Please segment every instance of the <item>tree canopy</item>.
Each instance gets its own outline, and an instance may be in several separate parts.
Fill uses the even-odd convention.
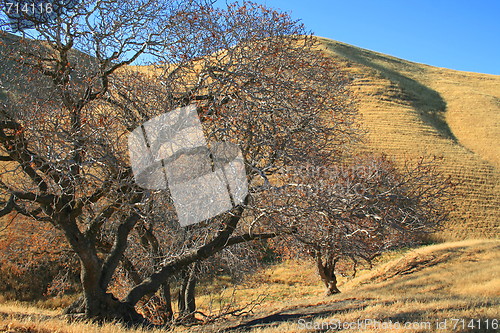
[[[133,322],[144,321],[134,307],[144,298],[162,288],[168,291],[170,279],[200,261],[243,242],[272,237],[276,234],[260,223],[259,213],[270,203],[258,199],[271,191],[274,175],[286,165],[305,163],[332,163],[345,154],[350,143],[357,139],[356,110],[349,88],[349,80],[332,60],[322,53],[315,38],[308,35],[302,26],[287,15],[250,2],[229,4],[225,9],[215,8],[211,1],[84,0],[62,10],[49,20],[25,17],[34,21],[33,28],[10,35],[11,21],[4,15],[1,22],[2,86],[0,111],[1,181],[3,204],[0,215],[16,214],[37,223],[48,224],[63,236],[80,261],[83,298],[71,310],[96,319],[117,319]],[[230,142],[241,147],[250,192],[243,202],[227,212],[187,228],[180,227],[168,191],[142,189],[135,181],[127,151],[128,133],[154,117],[188,105],[195,106],[208,142]],[[129,289],[119,293],[112,288],[119,269],[127,272]]]

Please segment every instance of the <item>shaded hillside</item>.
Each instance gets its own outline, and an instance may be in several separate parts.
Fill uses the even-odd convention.
[[[463,182],[459,189],[464,196],[456,200],[457,206],[450,222],[439,236],[446,239],[457,239],[499,236],[500,212],[500,124],[500,76],[462,72],[418,64],[326,39],[321,39],[327,52],[338,60],[353,76],[364,124],[369,132],[367,145],[369,149],[383,152],[401,159],[425,155],[443,156],[443,172]]]
[[[0,31],[0,53],[2,57],[0,64],[0,101],[10,100],[9,105],[15,105],[20,100],[35,95],[48,95],[52,91],[50,78],[40,75],[32,69],[22,65],[23,61],[27,61],[28,55],[36,55],[41,58],[50,59],[54,59],[55,56],[46,43],[34,40],[23,39],[19,36]],[[75,72],[74,76],[76,83],[81,83],[78,78],[83,77],[79,71],[84,69],[91,73],[97,73],[99,65],[97,61],[92,57],[73,48],[69,53],[69,60],[73,65]]]

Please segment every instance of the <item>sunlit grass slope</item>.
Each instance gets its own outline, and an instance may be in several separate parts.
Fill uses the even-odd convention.
[[[439,237],[448,240],[499,236],[500,200],[500,76],[455,71],[411,62],[326,39],[321,39],[327,53],[334,57],[352,74],[364,125],[369,130],[367,147],[394,156],[400,160],[427,155],[443,156],[442,171],[461,183],[459,190],[464,195],[456,199],[457,206],[449,223]]]
[[[485,323],[498,323],[500,286],[500,243],[496,240],[469,240],[459,242],[434,245],[410,251],[376,267],[371,271],[362,272],[359,277],[341,285],[342,293],[319,302],[309,299],[302,305],[289,306],[286,310],[281,309],[271,314],[272,318],[291,319],[269,324],[257,324],[258,320],[252,318],[254,324],[244,327],[249,320],[243,321],[241,332],[265,333],[278,332],[310,332],[315,330],[302,330],[298,319],[317,324],[334,322],[347,323],[370,320],[365,326],[351,326],[341,332],[494,332],[493,326],[486,328]],[[389,322],[409,325],[408,329],[398,329],[384,328],[376,325]],[[436,324],[447,321],[446,328],[436,330]],[[482,328],[478,326],[477,320],[481,320]],[[451,321],[454,319],[464,320],[463,322]],[[468,326],[474,320],[474,328]],[[314,332],[327,332],[327,329]]]

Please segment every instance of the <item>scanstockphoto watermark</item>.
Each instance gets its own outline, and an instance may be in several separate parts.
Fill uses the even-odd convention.
[[[243,156],[241,150],[238,145],[228,142],[212,142],[208,146],[195,105],[189,105],[160,115],[147,121],[132,131],[128,138],[129,154],[136,183],[144,189],[157,190],[169,190],[174,204],[179,222],[181,226],[186,226],[200,222],[230,210],[235,206],[243,203],[248,191],[248,187]]]
[[[360,180],[373,178],[380,171],[369,165],[354,165],[346,167],[342,167],[334,165],[328,166],[320,166],[307,164],[296,166],[286,166],[277,171],[278,179],[275,186],[271,189],[278,194],[283,194],[290,190],[299,190],[303,193],[310,196],[315,194],[341,196],[348,196],[352,194],[362,194],[365,192]]]
[[[379,171],[371,165],[361,164],[353,164],[349,166],[342,166],[334,164],[328,166],[309,164],[311,163],[304,163],[299,165],[292,165],[284,166],[279,172],[280,174],[293,177],[297,176],[305,178],[315,178],[313,179],[322,178],[329,179],[346,178],[355,174],[364,177],[371,175]]]
[[[368,329],[373,330],[391,331],[396,330],[420,330],[429,331],[450,330],[454,331],[471,330],[491,330],[497,331],[500,327],[500,319],[491,319],[487,318],[483,319],[447,318],[446,319],[427,321],[408,321],[404,322],[388,320],[384,321],[373,319],[366,319],[349,322],[349,321],[343,322],[339,320],[321,321],[308,321],[304,319],[299,319],[297,323],[299,329],[315,331],[319,330],[338,331],[350,329],[351,330],[364,330]]]
[[[390,330],[409,329],[431,331],[435,326],[430,321],[414,322],[402,322],[389,320],[385,321],[381,321],[373,319],[366,319],[349,322],[349,321],[332,320],[328,321],[308,321],[304,319],[299,319],[297,323],[299,330],[309,330],[313,331],[322,330],[336,331],[349,330],[366,330],[366,329],[390,331]]]

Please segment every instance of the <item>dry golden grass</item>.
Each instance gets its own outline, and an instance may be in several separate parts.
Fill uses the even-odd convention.
[[[340,288],[344,292],[327,300],[317,301],[310,297],[307,307],[294,306],[286,311],[282,310],[278,313],[291,315],[299,313],[311,315],[302,317],[295,317],[287,322],[279,323],[275,325],[263,325],[249,331],[262,333],[281,332],[306,332],[299,324],[298,319],[303,318],[308,322],[314,322],[325,327],[330,322],[348,323],[369,320],[381,327],[382,323],[412,323],[413,327],[406,329],[395,329],[393,325],[378,330],[376,325],[357,326],[343,331],[350,332],[427,332],[436,331],[436,323],[447,321],[447,328],[438,332],[461,332],[468,331],[468,327],[462,328],[462,322],[455,322],[451,319],[463,319],[466,327],[472,319],[482,319],[483,329],[486,321],[499,320],[500,300],[500,284],[498,280],[500,273],[500,241],[490,240],[470,240],[453,243],[447,243],[425,247],[405,253],[390,261],[382,264],[371,271],[365,271],[357,278],[343,283]],[[491,332],[495,330],[479,330],[476,322],[475,332],[480,331]]]
[[[216,315],[220,306],[224,307],[229,301],[233,302],[232,308],[244,307],[253,301],[260,300],[258,305],[255,309],[255,313],[262,314],[283,309],[290,305],[303,303],[303,299],[312,300],[313,304],[322,300],[323,287],[311,263],[302,261],[287,261],[252,275],[247,282],[240,284],[236,287],[232,285],[228,278],[222,277],[208,284],[202,284],[197,287],[197,292],[200,296],[196,299],[198,310],[207,313],[211,312]],[[0,300],[0,332],[47,332],[75,333],[98,332],[108,333],[127,332],[135,333],[148,332],[165,332],[165,330],[155,329],[151,330],[141,329],[131,329],[117,323],[112,323],[101,326],[84,322],[76,322],[70,323],[61,314],[62,308],[54,309],[43,309],[47,304],[32,305],[28,303],[23,303]],[[202,332],[209,332],[220,329],[221,323],[217,322],[210,325],[198,327],[176,327],[174,332],[190,332],[194,330]],[[290,301],[284,303],[285,298]],[[176,310],[174,302],[174,311]]]
[[[448,320],[448,329],[438,330],[442,332],[460,332],[468,329],[452,329],[452,319],[464,319],[467,325],[471,319],[479,319],[483,322],[499,319],[500,301],[500,240],[468,240],[428,246],[413,250],[405,250],[389,254],[372,270],[362,271],[356,279],[343,279],[340,284],[341,294],[325,298],[317,275],[310,263],[290,261],[259,273],[239,290],[238,301],[242,304],[263,293],[268,294],[268,298],[248,317],[231,318],[204,326],[175,328],[173,332],[214,332],[268,317],[278,319],[271,323],[255,322],[245,328],[250,332],[305,332],[297,322],[301,318],[308,322],[326,325],[331,322],[350,323],[369,319],[381,323],[415,323],[421,326],[396,332],[434,332],[436,323]],[[0,331],[23,332],[128,332],[135,333],[147,331],[142,329],[128,329],[118,324],[107,324],[103,326],[81,322],[68,323],[64,318],[56,316],[61,312],[11,303],[0,304]],[[377,330],[366,325],[360,332],[387,332],[391,329]],[[200,299],[200,310],[207,306],[203,295]],[[359,331],[357,328],[344,330],[349,332]],[[433,329],[425,326],[428,321]],[[157,329],[149,332],[161,332]]]
[[[383,152],[400,160],[426,155],[443,156],[442,171],[462,183],[458,189],[463,195],[455,200],[457,207],[444,231],[437,235],[437,239],[454,240],[473,238],[499,238],[500,198],[500,76],[462,72],[414,63],[321,38],[327,53],[336,58],[354,77],[354,87],[357,93],[364,124],[368,131],[367,149]]]
[[[217,311],[221,299],[226,302],[231,299],[234,308],[242,308],[256,300],[260,300],[258,308],[262,311],[264,308],[268,310],[282,307],[288,305],[283,303],[283,299],[293,299],[298,300],[314,296],[323,293],[323,287],[315,268],[310,262],[304,261],[287,261],[274,266],[270,267],[250,276],[247,280],[234,286],[229,283],[222,282],[220,287],[224,287],[227,289],[221,291],[213,290],[213,281],[209,290],[206,285],[200,285],[199,290],[200,296],[197,300],[197,304],[200,311],[204,312]]]
[[[29,317],[22,319],[11,319],[5,320],[5,324],[0,323],[0,332],[19,332],[42,333],[118,333],[123,332],[146,333],[153,333],[166,332],[166,330],[154,329],[129,329],[118,323],[113,323],[102,325],[92,324],[81,322],[74,322],[70,324],[66,321],[61,319],[39,320],[41,319],[33,320]]]

